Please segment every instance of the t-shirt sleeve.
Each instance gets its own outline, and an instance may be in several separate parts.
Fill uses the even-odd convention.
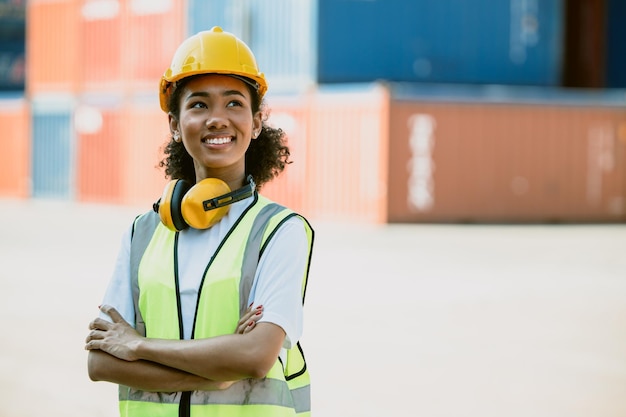
[[[131,232],[132,228],[129,228],[123,235],[113,273],[102,301],[102,305],[109,305],[115,308],[130,325],[134,327],[135,323],[135,316],[130,275],[130,250]],[[107,314],[100,312],[100,317],[108,321],[112,320]]]
[[[286,335],[283,347],[288,349],[295,345],[302,335],[303,321],[302,288],[302,282],[308,263],[308,240],[302,219],[295,216],[283,223],[269,242],[259,262],[249,299],[247,304],[264,305],[263,317],[258,322],[270,322],[279,326],[285,331]]]

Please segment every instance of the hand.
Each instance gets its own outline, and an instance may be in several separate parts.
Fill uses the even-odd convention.
[[[264,306],[260,305],[254,308],[252,303],[243,316],[240,320],[237,327],[236,334],[245,334],[250,332],[255,326],[257,321],[262,317],[263,311],[263,307]]]
[[[110,306],[105,305],[101,307],[101,311],[110,316],[114,323],[98,318],[97,318],[90,323],[89,327],[91,331],[86,339],[85,350],[101,350],[123,360],[132,361],[139,359],[134,353],[134,349],[143,337],[124,320],[117,310]]]

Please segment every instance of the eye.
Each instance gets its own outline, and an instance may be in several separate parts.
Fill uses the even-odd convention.
[[[198,101],[190,103],[189,108],[205,108],[207,107],[205,103],[201,101]]]
[[[241,101],[237,100],[232,100],[228,102],[227,107],[242,107],[243,105],[243,103]]]

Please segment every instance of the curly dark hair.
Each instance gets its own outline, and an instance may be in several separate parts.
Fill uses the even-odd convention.
[[[263,116],[262,129],[257,139],[251,141],[250,145],[245,155],[246,176],[252,175],[258,189],[281,173],[290,162],[290,152],[286,142],[286,135],[282,129],[269,127],[266,123],[269,114],[256,89],[246,83],[251,96],[251,109],[253,114],[261,110]],[[193,159],[186,150],[182,142],[175,142],[172,137],[164,146],[163,150],[166,157],[159,162],[159,167],[165,168],[165,178],[176,179],[182,179],[194,185],[196,181]],[[175,117],[179,119],[181,93],[186,83],[196,76],[191,76],[178,81],[173,87],[168,104],[170,111]]]

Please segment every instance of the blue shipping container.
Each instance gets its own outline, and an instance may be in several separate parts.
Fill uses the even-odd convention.
[[[26,64],[25,61],[25,41],[0,41],[0,91],[24,91],[25,85]]]
[[[608,22],[607,26],[606,43],[606,86],[610,88],[626,88],[626,27],[625,23],[626,19],[626,2],[622,0],[609,0],[607,7],[607,18]]]
[[[316,81],[315,72],[315,62],[316,50],[314,33],[316,24],[316,0],[265,0],[261,1],[251,0],[217,0],[208,2],[204,0],[190,0],[188,4],[188,35],[220,25],[224,30],[234,34],[246,42],[254,52],[259,66],[267,78],[270,93],[303,91]]]
[[[71,125],[72,117],[72,107],[69,103],[61,102],[40,103],[34,102],[32,106],[32,182],[33,186],[32,193],[33,197],[54,198],[68,199],[72,197],[71,188],[73,130]]]
[[[418,82],[493,84],[554,86],[560,84],[563,28],[563,0],[509,0],[505,1],[483,0],[371,0],[367,1],[347,0],[319,0],[318,19],[318,82],[323,83],[364,82],[379,80]]]

